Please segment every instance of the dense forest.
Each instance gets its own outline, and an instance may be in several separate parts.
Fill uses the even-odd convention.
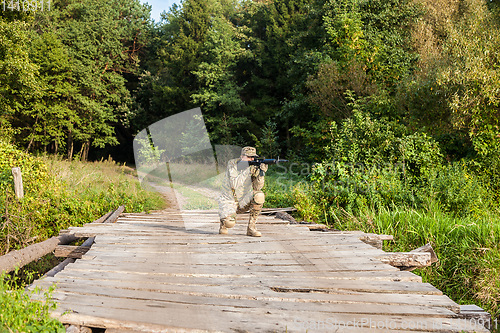
[[[130,141],[137,132],[158,119],[201,105],[214,144],[264,144],[268,154],[279,153],[308,161],[321,161],[328,157],[332,129],[356,115],[401,137],[412,135],[431,145],[435,143],[447,161],[470,158],[489,168],[498,155],[499,59],[499,20],[496,2],[476,0],[435,1],[419,0],[364,1],[356,0],[280,0],[272,1],[186,0],[170,9],[157,24],[148,17],[150,8],[136,0],[114,1],[81,1],[65,0],[49,2],[9,2],[0,20],[0,89],[2,96],[0,121],[2,132],[28,151],[45,151],[83,159],[107,156],[110,152],[123,151],[116,159],[130,160]],[[109,149],[121,143],[123,149]]]
[[[97,160],[110,155],[116,160],[133,163],[133,136],[152,123],[185,110],[201,107],[212,144],[255,145],[264,157],[284,157],[292,162],[286,175],[270,170],[266,193],[270,205],[295,205],[301,218],[341,227],[394,235],[398,242],[388,250],[407,251],[431,242],[441,262],[435,267],[420,270],[419,274],[458,301],[478,303],[496,315],[500,314],[500,210],[500,7],[496,0],[184,0],[163,14],[160,22],[151,21],[149,6],[134,0],[5,1],[5,10],[0,12],[0,139],[29,153],[51,153],[69,160]],[[7,155],[15,148],[1,149]]]

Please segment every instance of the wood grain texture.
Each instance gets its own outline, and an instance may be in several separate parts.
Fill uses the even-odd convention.
[[[380,236],[358,232],[332,232],[310,231],[307,226],[280,221],[270,216],[259,216],[258,228],[264,235],[259,238],[245,236],[247,215],[240,216],[238,224],[225,235],[218,235],[218,217],[215,211],[174,211],[152,214],[122,214],[114,224],[91,224],[68,230],[71,234],[96,238],[89,251],[58,274],[36,281],[31,288],[40,287],[40,292],[32,295],[34,299],[42,297],[41,292],[56,283],[57,288],[52,296],[60,305],[52,314],[69,324],[105,328],[110,332],[321,332],[329,331],[372,332],[396,331],[401,332],[487,332],[484,327],[473,327],[472,323],[459,319],[460,307],[440,291],[411,272],[402,271],[379,260],[391,255],[360,240],[390,240],[391,236]],[[418,260],[429,254],[414,253],[403,257]]]

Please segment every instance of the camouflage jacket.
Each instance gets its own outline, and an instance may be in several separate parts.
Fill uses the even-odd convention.
[[[258,166],[251,165],[245,168],[238,170],[238,164],[241,160],[241,158],[229,160],[224,180],[222,186],[222,196],[228,199],[232,199],[240,203],[242,207],[252,199],[254,191],[260,191],[264,185],[265,177],[260,175],[260,170]]]

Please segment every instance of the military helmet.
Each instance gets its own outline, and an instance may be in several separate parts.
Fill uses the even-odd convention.
[[[243,148],[242,148],[241,152],[241,156],[258,157],[259,157],[256,153],[256,148],[248,146]]]

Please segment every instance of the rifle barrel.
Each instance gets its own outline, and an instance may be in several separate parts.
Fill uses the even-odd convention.
[[[288,160],[278,159],[257,159],[253,161],[249,161],[249,165],[257,165],[257,166],[263,163],[266,164],[275,164],[279,163],[288,162]]]

